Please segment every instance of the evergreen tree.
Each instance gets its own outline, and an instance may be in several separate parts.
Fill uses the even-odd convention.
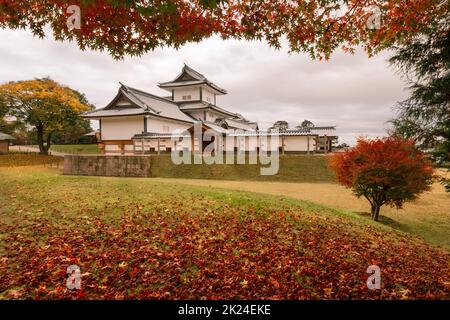
[[[392,120],[394,127],[393,134],[412,139],[421,148],[432,153],[434,160],[438,163],[448,163],[450,159],[450,30],[450,23],[448,19],[440,22],[433,33],[419,35],[407,45],[397,48],[394,56],[390,59],[390,63],[400,69],[408,80],[411,96],[406,100],[398,103],[396,107],[397,117]]]

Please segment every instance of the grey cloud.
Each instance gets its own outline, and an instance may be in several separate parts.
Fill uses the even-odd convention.
[[[386,134],[387,121],[394,115],[391,109],[396,102],[405,98],[404,83],[387,65],[388,52],[372,58],[359,51],[354,55],[337,53],[328,61],[313,61],[305,54],[289,54],[285,48],[278,51],[260,42],[226,41],[214,37],[197,44],[189,44],[178,50],[163,48],[139,57],[128,57],[121,61],[114,60],[105,52],[80,51],[75,43],[62,43],[54,41],[50,35],[42,41],[25,31],[0,30],[0,82],[48,76],[66,85],[85,93],[90,101],[101,107],[107,104],[117,92],[119,81],[156,94],[168,95],[157,87],[157,82],[169,81],[178,74],[184,62],[206,75],[209,79],[228,90],[229,94],[218,98],[218,104],[258,122],[262,128],[267,128],[276,120],[288,120],[293,127],[304,119],[310,119],[318,125],[336,125],[341,142],[353,143],[358,135],[381,136]]]

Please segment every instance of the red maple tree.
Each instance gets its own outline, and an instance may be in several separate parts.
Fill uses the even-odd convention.
[[[332,155],[329,160],[330,166],[336,174],[337,182],[351,189],[357,197],[364,197],[371,203],[371,219],[378,221],[380,208],[384,205],[389,205],[401,208],[405,201],[415,199],[420,193],[429,189],[433,179],[433,167],[425,155],[415,147],[412,141],[396,137],[372,139],[359,139],[355,147],[344,152]]]
[[[158,47],[169,46],[177,48],[188,42],[197,42],[216,34],[225,39],[229,38],[253,40],[264,40],[272,46],[279,48],[284,38],[288,41],[290,50],[294,52],[308,52],[312,57],[328,58],[333,51],[340,47],[346,51],[353,51],[358,45],[362,46],[370,53],[402,43],[422,32],[433,30],[434,26],[449,15],[450,4],[444,0],[295,0],[153,0],[125,1],[113,0],[47,0],[43,1],[25,0],[0,0],[0,28],[26,28],[39,37],[45,37],[44,27],[49,26],[53,31],[55,39],[75,41],[81,49],[107,50],[114,58],[121,58],[125,55],[140,55]],[[66,23],[71,14],[66,11],[70,5],[78,5],[81,13],[81,28],[70,30]],[[380,16],[380,28],[368,28],[367,21],[375,14]]]

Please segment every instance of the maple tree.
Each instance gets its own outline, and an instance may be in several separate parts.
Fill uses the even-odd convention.
[[[48,78],[23,81],[10,82],[0,85],[0,108],[6,111],[7,115],[16,119],[21,122],[34,128],[36,132],[36,136],[41,154],[47,154],[51,144],[52,136],[56,133],[65,131],[69,127],[77,124],[80,119],[80,113],[94,108],[89,104],[83,95]]]
[[[411,140],[405,140],[399,137],[389,137],[370,140],[364,139],[359,139],[355,147],[340,153],[330,156],[330,166],[336,174],[337,181],[347,187],[352,189],[356,196],[365,198],[371,203],[371,216],[373,220],[378,221],[380,209],[382,205],[391,205],[400,208],[405,201],[414,199],[422,192],[428,190],[433,180],[433,170],[431,163],[423,153],[416,148]]]
[[[40,38],[45,36],[44,27],[48,25],[53,31],[54,37],[58,40],[73,40],[83,49],[106,50],[117,59],[127,55],[138,55],[163,46],[172,46],[177,48],[188,42],[196,42],[216,34],[225,39],[229,38],[253,40],[264,40],[274,47],[279,48],[283,39],[287,39],[291,51],[296,52],[300,51],[307,52],[313,57],[328,58],[333,51],[340,47],[347,51],[353,51],[356,46],[362,45],[370,54],[403,42],[411,38],[414,34],[428,31],[440,19],[449,15],[449,3],[443,0],[364,0],[290,0],[143,0],[137,1],[101,0],[97,1],[89,0],[49,0],[36,2],[31,0],[1,0],[0,5],[0,28],[27,28]],[[79,5],[81,15],[81,28],[70,30],[66,23],[71,14],[67,9],[69,5]],[[367,28],[367,22],[374,17],[374,5],[381,19],[380,28]]]

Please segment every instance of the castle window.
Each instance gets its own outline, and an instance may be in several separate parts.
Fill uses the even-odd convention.
[[[191,100],[191,95],[185,95],[181,98],[184,100]]]

